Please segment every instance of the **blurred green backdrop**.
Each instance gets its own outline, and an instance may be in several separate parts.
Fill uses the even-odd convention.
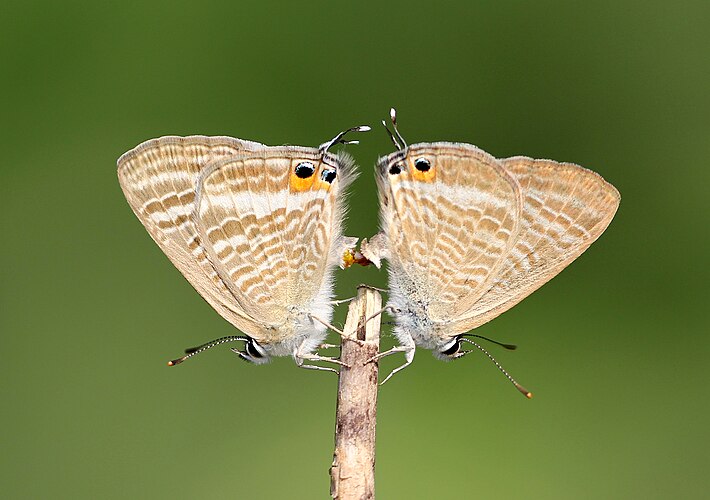
[[[234,332],[171,266],[131,212],[114,175],[117,156],[144,140],[166,134],[225,134],[270,144],[317,145],[344,128],[363,123],[377,124],[396,105],[402,132],[410,142],[440,140],[472,142],[499,157],[521,154],[577,162],[599,172],[622,191],[621,210],[603,237],[554,281],[479,332],[521,346],[515,353],[495,351],[500,362],[537,396],[527,402],[482,355],[446,365],[420,351],[414,365],[382,388],[379,407],[377,485],[380,498],[701,498],[708,493],[708,264],[708,183],[710,179],[710,5],[707,1],[287,2],[168,1],[132,2],[5,2],[0,6],[2,246],[0,329],[2,333],[0,483],[4,498],[327,498],[334,423],[335,376],[298,369],[285,357],[266,367],[247,366],[223,347],[172,370],[164,365],[185,347]],[[354,187],[347,233],[366,237],[377,231],[373,163],[378,155],[393,151],[384,131],[377,127],[350,149],[364,172]],[[351,296],[359,282],[384,286],[384,272],[354,268],[338,277],[338,296]]]

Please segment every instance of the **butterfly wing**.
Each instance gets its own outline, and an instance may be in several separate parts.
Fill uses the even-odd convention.
[[[464,332],[482,325],[512,307],[551,279],[581,254],[600,236],[610,223],[618,207],[620,200],[619,192],[599,175],[577,165],[546,160],[536,160],[525,157],[515,157],[500,161],[520,184],[523,196],[523,207],[520,232],[490,288],[457,323],[455,331]]]
[[[451,320],[466,311],[485,292],[517,236],[521,205],[520,189],[516,181],[492,156],[471,145],[444,143],[412,145],[409,149],[382,159],[378,170],[383,222],[389,246],[387,250],[390,264],[390,284],[395,296],[405,297],[425,307],[428,318],[435,322]]]
[[[184,137],[168,136],[145,142],[123,155],[118,161],[118,176],[121,187],[132,209],[154,240],[178,269],[209,304],[222,316],[239,329],[248,333],[254,329],[253,322],[242,310],[208,258],[192,219],[195,203],[195,185],[200,173],[208,163],[217,159],[263,148],[261,144],[228,137],[214,137],[196,136]]]
[[[262,324],[272,326],[254,338],[261,342],[277,341],[276,331],[294,311],[315,312],[319,306],[325,309],[324,315],[329,318],[333,307],[325,304],[332,296],[332,273],[342,247],[353,242],[342,236],[341,223],[343,216],[343,191],[352,178],[352,162],[344,156],[323,155],[316,149],[290,147],[286,148],[265,148],[247,155],[231,157],[215,161],[204,170],[198,182],[195,219],[199,235],[205,246],[207,254],[242,309]],[[313,166],[313,174],[303,179],[295,173],[301,164]],[[332,178],[328,173],[333,171],[337,174]]]

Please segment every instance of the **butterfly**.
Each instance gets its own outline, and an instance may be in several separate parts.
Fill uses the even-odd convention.
[[[154,240],[178,269],[207,302],[225,319],[244,334],[224,337],[185,351],[186,355],[168,363],[175,365],[211,347],[233,341],[244,341],[244,351],[232,349],[241,359],[258,364],[267,363],[272,356],[292,356],[299,367],[335,371],[311,363],[315,361],[339,361],[314,353],[325,338],[332,317],[334,267],[347,265],[358,238],[344,237],[342,231],[345,191],[356,175],[354,161],[345,153],[332,154],[329,149],[337,144],[358,143],[343,139],[346,133],[367,131],[370,127],[362,126],[348,129],[317,148],[289,146],[271,147],[259,143],[223,136],[167,136],[147,141],[121,156],[118,162],[118,180],[133,211]]]
[[[609,225],[620,203],[620,193],[598,174],[574,164],[520,157],[497,159],[473,145],[447,142],[421,143],[408,146],[397,129],[396,115],[394,109],[390,112],[394,133],[385,126],[398,151],[378,159],[376,174],[380,204],[381,232],[369,240],[363,240],[360,251],[370,261],[379,267],[382,259],[388,260],[389,297],[386,309],[394,316],[395,324],[393,331],[400,345],[377,355],[377,359],[398,352],[405,353],[405,363],[394,370],[383,382],[413,362],[416,346],[431,349],[436,357],[445,360],[457,359],[473,351],[462,349],[464,343],[473,345],[487,355],[519,390],[530,398],[530,393],[517,383],[473,337],[486,338],[469,332],[511,308],[556,275],[589,247]],[[491,341],[507,348],[516,347]]]

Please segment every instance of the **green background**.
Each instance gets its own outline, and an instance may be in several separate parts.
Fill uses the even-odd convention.
[[[327,498],[334,424],[335,376],[298,369],[286,357],[264,367],[246,365],[223,347],[172,370],[164,364],[186,347],[235,332],[192,289],[164,256],[132,214],[119,189],[114,167],[118,156],[144,140],[166,134],[224,134],[271,144],[318,145],[343,128],[384,119],[390,106],[398,107],[400,128],[409,142],[441,140],[472,142],[499,157],[521,154],[576,162],[598,171],[622,192],[621,208],[605,235],[559,277],[478,332],[521,346],[513,353],[491,348],[503,365],[536,395],[531,402],[521,397],[482,355],[446,365],[419,351],[414,365],[382,388],[378,410],[377,488],[379,498],[701,498],[708,493],[708,240],[708,183],[710,179],[710,5],[707,1],[285,2],[4,2],[0,8],[1,283],[0,482],[3,498]],[[372,167],[378,155],[393,151],[381,126],[349,149],[363,170],[351,197],[348,234],[364,237],[375,233],[377,209]],[[384,286],[385,274],[370,268],[338,273],[338,296],[349,297],[360,282]],[[387,359],[384,370],[401,360]]]

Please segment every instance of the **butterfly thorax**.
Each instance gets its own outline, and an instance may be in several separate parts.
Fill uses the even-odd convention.
[[[392,286],[395,282],[390,280],[391,289],[388,304],[395,312],[395,327],[393,332],[403,344],[411,337],[417,346],[436,351],[442,350],[450,343],[453,336],[448,323],[433,320],[429,312],[431,298],[417,293],[404,293],[399,289]]]
[[[305,319],[299,320],[295,319],[294,322],[283,326],[270,332],[266,328],[262,333],[264,340],[260,340],[259,343],[266,353],[270,356],[286,356],[293,355],[298,351],[310,353],[315,351],[318,346],[323,343],[327,334],[326,328],[320,324],[311,324]]]
[[[327,335],[327,328],[321,323],[311,318],[314,316],[330,323],[333,314],[332,297],[332,289],[330,285],[323,288],[315,298],[306,305],[290,306],[286,308],[284,321],[263,327],[256,337],[260,345],[269,356],[285,356],[294,355],[298,352],[313,353],[319,345],[323,343]]]

